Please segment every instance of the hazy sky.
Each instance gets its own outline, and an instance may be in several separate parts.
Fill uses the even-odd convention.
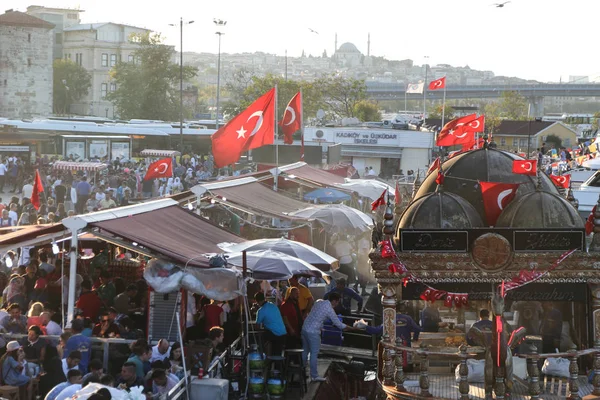
[[[22,11],[32,4],[83,9],[82,22],[117,22],[144,27],[163,33],[169,44],[179,45],[179,28],[169,27],[169,23],[179,23],[180,16],[195,23],[184,28],[184,51],[218,52],[213,17],[228,21],[222,43],[222,52],[248,52],[261,51],[283,55],[286,48],[289,56],[299,56],[304,49],[307,54],[320,55],[325,48],[330,56],[334,49],[334,34],[338,33],[338,45],[352,41],[364,55],[367,50],[367,34],[371,33],[371,54],[392,59],[413,59],[416,64],[422,64],[426,55],[430,64],[444,63],[492,71],[496,74],[548,81],[566,80],[569,75],[600,76],[599,55],[594,45],[597,28],[594,21],[600,13],[600,0],[547,1],[537,0],[513,0],[501,8],[494,7],[495,0],[405,0],[397,1],[319,0],[287,1],[265,0],[167,1],[145,0],[37,0],[4,0],[3,9],[13,8]],[[310,32],[308,27],[318,31],[318,35]]]

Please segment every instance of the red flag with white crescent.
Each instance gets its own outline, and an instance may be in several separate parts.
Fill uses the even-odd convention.
[[[556,186],[561,187],[567,189],[569,188],[570,184],[571,175],[562,175],[558,176],[554,175],[550,175],[550,177]]]
[[[445,87],[446,81],[446,77],[442,77],[442,78],[434,80],[429,83],[429,90],[433,90],[444,89]]]
[[[293,134],[301,129],[302,114],[302,101],[301,94],[299,91],[290,101],[287,106],[283,115],[283,118],[278,122],[284,135],[284,144],[293,144]]]
[[[472,142],[474,135],[473,131],[469,132],[462,129],[461,127],[478,119],[475,113],[467,116],[454,119],[446,124],[439,133],[436,142],[436,146],[450,146]]]
[[[387,189],[385,189],[378,199],[377,199],[371,203],[371,209],[373,212],[377,210],[377,208],[381,206],[386,204],[385,195],[386,197]]]
[[[440,162],[440,157],[437,157],[432,163],[429,168],[427,172],[427,174],[429,174],[439,168],[440,166],[441,160]]]
[[[509,203],[515,198],[519,185],[519,184],[498,183],[492,182],[480,182],[483,201],[488,224],[490,226],[495,226],[497,219]]]
[[[537,172],[537,160],[513,160],[512,172],[516,174],[528,175],[532,176],[536,176]]]
[[[143,180],[146,181],[151,179],[162,178],[169,178],[173,176],[172,158],[164,158],[153,163],[149,166],[145,176]]]

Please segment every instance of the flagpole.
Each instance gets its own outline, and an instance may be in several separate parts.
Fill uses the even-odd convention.
[[[428,71],[427,64],[425,64],[425,78],[423,86],[423,124],[425,124],[426,114],[426,103],[427,83],[427,77]]]
[[[303,89],[301,86],[300,91],[300,121],[301,127],[300,125],[301,139],[301,150],[300,161],[304,161],[305,157],[304,138],[304,121],[303,100]]]
[[[443,102],[442,109],[441,125],[442,127],[444,126],[445,118],[445,110],[446,92],[446,81],[444,80]]]
[[[278,189],[278,177],[279,173],[278,169],[279,165],[279,156],[278,135],[279,137],[278,130],[278,86],[279,85],[275,84],[275,96],[274,100],[275,104],[274,103],[275,110],[274,114],[275,118],[275,124],[274,122],[275,129],[274,136],[276,152],[275,156],[276,162],[275,174],[274,181],[274,190],[277,191]]]
[[[409,84],[407,83],[405,90],[404,103],[405,107],[404,108],[404,114],[406,114],[407,108],[407,92]]]

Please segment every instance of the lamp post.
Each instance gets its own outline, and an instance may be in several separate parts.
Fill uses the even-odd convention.
[[[183,96],[183,24],[188,25],[194,23],[193,20],[185,22],[180,17],[180,79],[180,148],[181,156],[183,156]],[[176,24],[169,24],[169,26],[176,26]]]
[[[221,52],[221,36],[225,33],[222,30],[228,22],[220,19],[212,19],[217,28],[217,32],[214,33],[218,36],[218,45],[217,80],[216,103],[216,129],[219,129],[219,113],[220,91],[220,74]]]

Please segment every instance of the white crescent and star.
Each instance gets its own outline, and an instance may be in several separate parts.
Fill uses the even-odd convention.
[[[250,134],[250,137],[256,134],[257,131],[262,127],[263,121],[263,111],[255,111],[247,120],[248,123],[252,118],[257,117],[258,117],[258,120],[254,128]],[[241,130],[236,131],[238,134],[238,139],[243,138],[245,139],[246,137],[245,135],[248,131],[244,129],[244,128],[243,124],[240,129]],[[295,116],[294,114],[294,118],[295,120]]]
[[[530,172],[532,169],[532,163],[530,162],[526,162],[522,164],[521,165],[521,169],[522,167],[525,171]]]
[[[556,178],[556,181],[561,184],[565,183],[566,182],[566,178],[564,176],[560,176]]]
[[[292,107],[288,106],[286,108],[286,114],[289,110],[289,113],[291,113],[291,118],[289,122],[284,124],[286,126],[290,125],[294,122],[296,118],[296,114],[294,109]]]
[[[163,162],[158,165],[159,166],[155,168],[155,172],[158,172],[159,174],[163,174],[167,171],[168,167],[168,164]],[[161,171],[158,169],[162,166],[164,166],[164,169]]]
[[[442,80],[439,80],[435,82],[434,87],[439,88],[437,87],[441,87],[442,83]]]
[[[500,210],[504,210],[503,209],[502,203],[506,197],[510,195],[513,191],[513,189],[506,189],[499,194],[497,199],[497,203]]]
[[[479,120],[475,119],[477,120],[475,120],[469,124],[473,129],[476,129],[480,127],[480,123]],[[473,125],[473,123],[476,123],[476,125]]]

